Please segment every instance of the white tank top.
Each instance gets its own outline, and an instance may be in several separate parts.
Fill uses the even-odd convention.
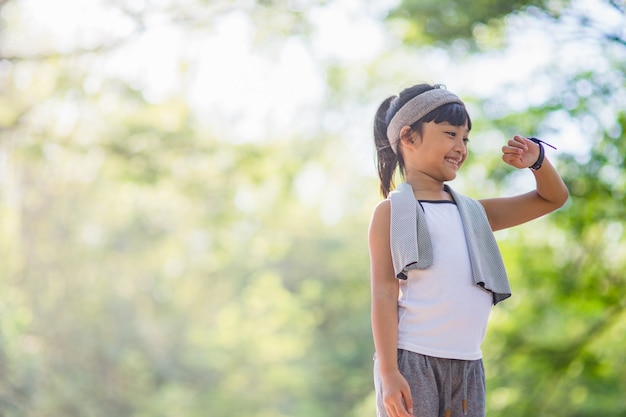
[[[462,223],[456,204],[451,201],[421,201],[421,205],[425,211],[426,222],[433,246],[433,265],[427,269],[415,269],[409,271],[407,280],[401,280],[398,304],[399,327],[398,344],[399,348],[430,356],[445,358],[467,360],[476,360],[482,358],[480,346],[484,338],[493,300],[491,293],[475,285],[472,278],[470,261]]]

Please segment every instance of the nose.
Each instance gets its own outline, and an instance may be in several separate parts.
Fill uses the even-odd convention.
[[[466,141],[462,138],[457,139],[455,142],[454,150],[458,152],[464,157],[467,153],[467,145]]]

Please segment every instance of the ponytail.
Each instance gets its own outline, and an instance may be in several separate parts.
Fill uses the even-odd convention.
[[[378,174],[380,182],[380,192],[386,199],[388,195],[395,187],[393,179],[396,167],[400,166],[400,172],[404,177],[404,165],[399,148],[397,155],[393,150],[387,136],[387,115],[391,102],[397,97],[393,96],[383,101],[376,112],[373,131],[374,135],[374,142],[376,150],[376,157]]]

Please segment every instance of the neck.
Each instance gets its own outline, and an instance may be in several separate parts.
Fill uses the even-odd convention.
[[[452,198],[449,193],[445,191],[443,182],[437,180],[431,177],[423,176],[407,176],[406,182],[411,185],[416,199],[421,200],[451,200]]]

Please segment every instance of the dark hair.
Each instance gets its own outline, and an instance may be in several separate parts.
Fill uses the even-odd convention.
[[[377,168],[380,181],[380,192],[386,198],[391,190],[395,188],[393,177],[397,167],[403,179],[405,175],[405,170],[400,141],[397,146],[397,154],[392,150],[387,134],[387,128],[389,123],[398,110],[413,98],[427,91],[437,88],[446,88],[441,85],[420,84],[405,89],[397,96],[391,96],[383,101],[376,112],[374,123],[374,142],[376,149]],[[471,131],[471,119],[464,105],[456,103],[450,103],[438,107],[410,126],[412,131],[422,134],[423,124],[433,121],[437,123],[447,122],[455,126],[462,126],[466,124]]]

